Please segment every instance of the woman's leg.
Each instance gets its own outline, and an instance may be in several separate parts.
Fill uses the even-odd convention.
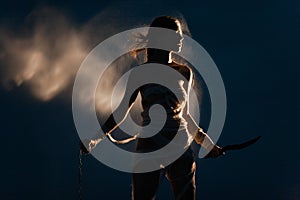
[[[177,160],[169,166],[167,168],[166,175],[171,185],[175,199],[178,200],[195,200],[196,198],[196,187],[195,180],[196,164],[193,159],[193,157],[194,156],[185,154],[182,156]]]
[[[160,174],[160,170],[155,171],[146,173],[133,173],[132,178],[132,200],[150,200],[155,199],[155,195],[159,184]]]

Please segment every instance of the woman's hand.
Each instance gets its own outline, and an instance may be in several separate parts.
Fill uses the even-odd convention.
[[[220,156],[221,155],[225,155],[225,153],[222,149],[222,148],[217,145],[215,145],[211,150],[204,158],[216,158]]]
[[[89,154],[94,147],[96,147],[96,146],[101,140],[102,139],[91,140],[85,139],[81,141],[80,144],[80,151],[83,152],[81,153],[86,155]]]
[[[91,140],[90,140],[84,139],[86,140],[80,141],[80,150],[82,154],[86,155],[90,153],[91,151],[90,144]]]
[[[92,149],[96,147],[99,142],[102,141],[103,138],[97,138],[99,139],[91,140],[85,139],[80,142],[80,152],[81,150],[82,154],[86,154],[86,155],[90,153]],[[105,139],[105,136],[104,137]]]

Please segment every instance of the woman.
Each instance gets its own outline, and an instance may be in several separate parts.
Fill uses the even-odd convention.
[[[195,122],[189,113],[187,104],[188,104],[189,91],[192,86],[193,78],[193,72],[188,66],[179,64],[173,61],[171,55],[172,51],[176,52],[181,51],[183,36],[180,22],[178,19],[167,16],[162,16],[154,19],[150,26],[169,29],[176,31],[176,36],[172,38],[174,44],[171,52],[163,50],[150,48],[146,49],[147,53],[147,63],[157,63],[169,66],[181,74],[187,81],[179,84],[181,80],[177,81],[181,91],[180,97],[176,96],[167,88],[157,84],[147,84],[138,88],[131,96],[128,107],[127,112],[124,112],[124,117],[117,125],[112,114],[102,128],[113,141],[110,133],[117,128],[126,117],[133,105],[138,94],[141,93],[143,112],[142,111],[143,125],[148,125],[151,121],[149,114],[150,107],[155,104],[159,104],[164,107],[167,114],[166,123],[159,133],[152,137],[138,139],[136,150],[139,152],[148,152],[157,150],[170,142],[180,129],[180,134],[184,134],[188,135],[186,143],[189,145],[188,139],[195,133],[195,141],[205,148],[211,150],[208,157],[217,157],[223,154],[222,150],[219,146],[215,145],[209,137]],[[196,198],[195,187],[195,163],[193,158],[193,154],[189,146],[186,152],[175,161],[169,165],[165,167],[163,171],[171,184],[175,199],[192,200]],[[142,173],[134,173],[132,176],[133,185],[132,196],[134,200],[147,200],[154,199],[156,191],[158,187],[160,175],[163,170],[157,170],[152,172]],[[154,35],[150,30],[147,36],[150,41]],[[94,146],[95,141],[90,141],[89,146]],[[84,154],[90,152],[83,147]],[[128,82],[132,79],[129,77]]]

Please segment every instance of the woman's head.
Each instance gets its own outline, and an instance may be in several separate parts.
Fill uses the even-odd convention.
[[[169,37],[161,37],[165,39],[167,38],[169,40],[167,41],[160,41],[161,42],[168,42],[171,46],[172,51],[177,52],[181,51],[183,36],[181,25],[179,20],[175,18],[168,16],[161,16],[155,18],[150,25],[150,27],[163,28],[173,30],[177,33],[175,34],[171,34],[167,36]],[[161,35],[157,34],[158,33],[154,34],[154,32],[150,29],[147,36],[149,40],[155,40],[159,41],[160,40]]]
[[[168,57],[170,62],[171,56],[170,52],[180,52],[182,47],[183,36],[183,32],[189,36],[191,35],[184,20],[181,16],[180,20],[174,17],[166,16],[161,16],[155,18],[150,25],[150,27],[163,28],[173,30],[172,37],[160,34],[160,31],[156,31],[150,28],[146,36],[139,36],[142,45],[148,42],[148,46],[167,46],[170,51],[162,50],[164,49],[148,48],[144,49],[140,48],[131,52],[131,54],[135,59],[140,52],[146,52],[146,61],[142,57],[143,61],[142,62],[153,60],[160,60],[164,57]]]

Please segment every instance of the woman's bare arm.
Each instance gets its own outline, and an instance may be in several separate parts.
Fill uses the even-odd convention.
[[[194,138],[197,144],[199,144],[202,146],[206,149],[210,150],[212,149],[216,146],[209,136],[205,133],[203,129],[198,126],[200,125],[198,125],[190,114],[189,111],[189,99],[190,91],[192,87],[193,79],[193,73],[191,69],[190,70],[190,76],[189,81],[186,87],[187,95],[187,104],[185,108],[183,116],[187,122],[188,124],[188,131],[196,137]]]
[[[102,129],[105,134],[106,135],[99,135],[99,133],[92,139],[90,139],[83,141],[81,145],[81,149],[83,153],[88,154],[92,149],[96,147],[98,143],[102,141],[106,136],[113,142],[117,144],[124,144],[136,139],[137,137],[138,136],[134,136],[124,140],[118,140],[114,139],[111,135],[111,133],[119,127],[121,123],[125,120],[134,104],[135,101],[139,92],[139,88],[131,94],[129,94],[133,91],[129,91],[128,88],[133,88],[131,85],[135,83],[132,81],[130,76],[129,76],[127,85],[124,96],[120,104],[116,110],[111,114],[102,126]],[[117,123],[114,116],[118,116],[119,118]]]
[[[127,106],[123,104],[127,104],[126,100],[123,99],[119,106],[118,107],[115,111],[116,112],[112,113],[103,125],[102,128],[105,133],[110,133],[112,132],[125,120],[134,104],[135,101],[137,97],[139,91],[137,89],[132,95],[129,101],[128,106]],[[123,116],[120,120],[119,122],[116,122],[114,118],[114,113],[119,113],[117,114],[124,113],[122,116]],[[124,108],[126,108],[128,109],[124,111]],[[124,97],[126,95],[125,93]]]

